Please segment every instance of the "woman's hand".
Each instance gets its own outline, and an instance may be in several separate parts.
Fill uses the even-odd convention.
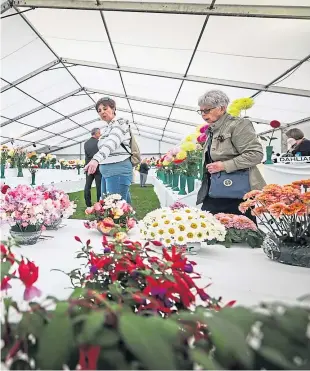
[[[93,159],[85,166],[84,171],[88,173],[88,175],[93,174],[96,172],[98,166],[98,162],[95,160]]]
[[[211,163],[206,165],[206,167],[209,173],[211,174],[216,173],[222,171],[224,171],[225,170],[223,162],[219,161],[217,162]]]

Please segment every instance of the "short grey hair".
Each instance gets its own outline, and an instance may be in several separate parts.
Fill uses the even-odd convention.
[[[303,131],[298,128],[293,128],[289,130],[285,133],[288,138],[292,138],[296,140],[299,140],[304,138],[304,134]]]
[[[229,104],[229,99],[227,95],[223,92],[219,90],[212,90],[208,91],[198,99],[198,105],[201,107],[211,106],[212,108],[221,107],[227,107]]]
[[[91,131],[91,135],[93,136],[98,132],[96,131],[100,131],[100,129],[99,128],[93,128]]]

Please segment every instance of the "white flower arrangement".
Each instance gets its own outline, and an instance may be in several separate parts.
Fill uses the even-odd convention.
[[[224,226],[210,213],[191,207],[185,207],[185,208],[173,210],[170,208],[164,208],[155,210],[146,215],[144,219],[139,223],[141,238],[149,240],[159,240],[167,247],[174,245],[186,245],[193,242],[200,242],[217,240],[218,241],[225,241],[226,230]]]

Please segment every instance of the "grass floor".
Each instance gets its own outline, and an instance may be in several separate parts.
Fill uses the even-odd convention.
[[[153,186],[149,185],[147,187],[143,188],[136,184],[134,184],[131,187],[132,207],[136,210],[136,216],[138,220],[143,219],[145,215],[151,211],[160,207],[159,201],[154,191]],[[69,194],[70,200],[75,201],[77,205],[76,211],[70,219],[87,219],[85,212],[86,205],[84,199],[84,191],[80,191]],[[95,188],[92,188],[92,197],[93,203],[96,199],[96,192]]]

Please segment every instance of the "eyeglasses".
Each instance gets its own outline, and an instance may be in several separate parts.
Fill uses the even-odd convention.
[[[210,111],[218,107],[213,107],[213,108],[201,110],[197,110],[197,113],[200,115],[206,114],[210,113]]]

